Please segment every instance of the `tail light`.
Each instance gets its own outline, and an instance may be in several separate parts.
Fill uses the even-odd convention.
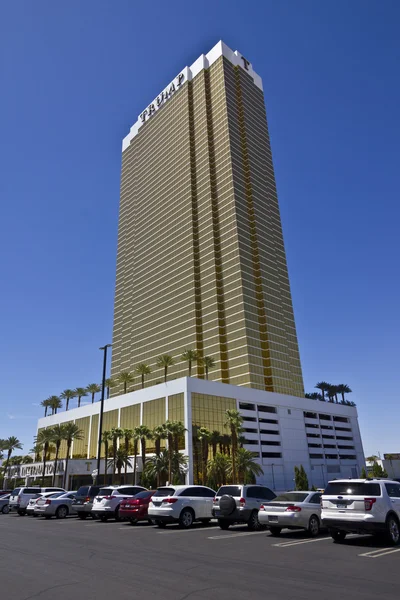
[[[170,497],[172,498],[165,498],[163,501],[163,503],[173,504],[173,503],[177,502],[178,498]]]
[[[51,504],[51,500],[50,499],[46,499],[45,502],[46,505],[50,505]]]
[[[246,502],[245,498],[240,498],[239,501],[241,507],[243,507],[246,503]]]
[[[374,504],[375,504],[376,500],[376,498],[364,498],[364,503],[365,511],[371,511]]]
[[[90,502],[91,500],[91,499],[88,495],[86,498],[85,496],[84,502]]]
[[[108,500],[112,499],[112,496],[111,495],[108,496],[100,497],[99,500],[106,499],[104,500]]]
[[[215,498],[214,496],[213,500],[213,504],[217,504],[218,501],[216,496]]]
[[[286,512],[301,512],[301,507],[297,506],[289,506],[286,508]]]
[[[265,511],[265,507],[264,504],[261,504],[259,510],[261,511]]]

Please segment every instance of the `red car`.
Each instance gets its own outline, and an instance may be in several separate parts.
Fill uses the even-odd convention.
[[[144,520],[152,521],[148,517],[148,509],[149,503],[156,490],[147,490],[137,494],[132,498],[128,498],[120,503],[119,514],[120,518],[129,520],[131,524],[135,524],[139,521]]]

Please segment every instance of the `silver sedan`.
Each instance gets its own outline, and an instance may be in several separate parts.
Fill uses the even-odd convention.
[[[39,498],[34,505],[34,514],[44,516],[47,520],[54,516],[58,519],[62,519],[71,514],[76,514],[75,508],[71,505],[76,495],[76,491],[71,492],[67,492],[56,497],[46,498]]]
[[[10,509],[9,508],[9,502],[10,494],[8,494],[0,496],[0,513],[4,514],[8,514]]]
[[[321,508],[320,503],[321,493],[313,491],[291,491],[279,495],[272,501],[265,504],[261,505],[258,515],[259,522],[268,527],[272,535],[279,535],[283,528],[294,529],[306,529],[313,538],[319,534],[321,519]]]

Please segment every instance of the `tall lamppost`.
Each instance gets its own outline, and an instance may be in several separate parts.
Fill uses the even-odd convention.
[[[97,481],[100,482],[100,465],[101,449],[102,437],[103,415],[104,407],[105,385],[106,374],[107,358],[107,349],[111,347],[113,344],[108,344],[103,347],[98,348],[103,351],[103,370],[102,374],[101,397],[100,412],[99,423],[98,442],[97,465]],[[106,472],[103,477],[106,478]]]
[[[274,466],[275,466],[273,462],[271,465],[272,473],[273,489],[274,491],[275,489],[275,485],[274,470]]]
[[[324,469],[324,465],[323,463],[319,466],[321,466],[322,477],[323,483],[324,488],[325,486],[325,478]]]

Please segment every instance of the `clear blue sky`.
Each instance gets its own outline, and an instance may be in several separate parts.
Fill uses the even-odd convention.
[[[0,152],[1,244],[0,345],[1,392],[0,437],[16,434],[30,450],[42,399],[67,387],[83,386],[101,378],[101,344],[111,341],[121,152],[121,141],[143,109],[181,69],[222,39],[249,59],[263,79],[305,383],[308,392],[318,380],[347,383],[355,391],[350,397],[357,402],[366,453],[399,452],[399,315],[400,309],[399,252],[400,125],[399,38],[400,4],[397,0],[336,2],[269,0],[253,4],[236,1],[193,2],[181,1],[136,3],[131,1],[79,0],[64,2],[22,0],[3,4],[0,31]]]

